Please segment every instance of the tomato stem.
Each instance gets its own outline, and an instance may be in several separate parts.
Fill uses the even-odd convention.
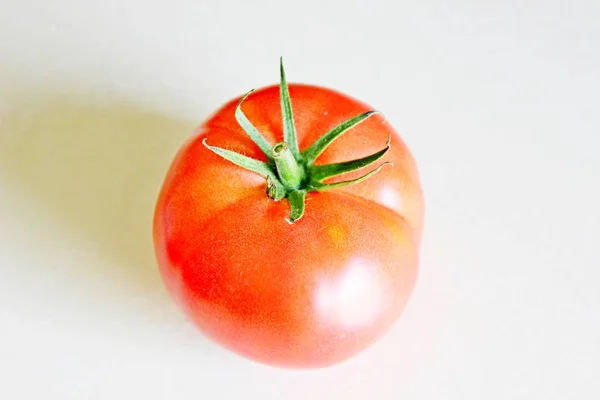
[[[295,189],[299,188],[305,176],[304,170],[300,164],[297,161],[289,146],[286,142],[281,142],[272,147],[272,154],[280,181],[289,189]]]
[[[280,58],[280,97],[283,127],[283,141],[270,148],[270,144],[246,116],[241,108],[243,102],[252,91],[245,94],[238,102],[235,112],[236,121],[248,136],[266,156],[267,162],[260,161],[226,149],[208,145],[205,138],[203,143],[208,149],[227,160],[241,167],[254,172],[266,178],[267,184],[266,193],[271,199],[278,201],[287,198],[290,204],[290,215],[289,222],[293,223],[303,217],[305,210],[305,200],[307,193],[314,191],[323,191],[360,183],[377,173],[386,165],[392,164],[386,161],[358,178],[332,183],[324,183],[326,179],[357,170],[372,164],[381,159],[390,148],[391,136],[382,150],[367,156],[353,160],[325,165],[314,165],[315,161],[332,142],[373,115],[378,113],[372,110],[353,117],[339,124],[319,138],[307,149],[300,153],[299,149],[290,96],[282,60]]]

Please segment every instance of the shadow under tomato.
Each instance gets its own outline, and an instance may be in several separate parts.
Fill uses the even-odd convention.
[[[59,293],[69,298],[63,303],[87,302],[106,317],[122,303],[145,302],[151,297],[153,305],[169,302],[156,266],[151,233],[153,209],[165,173],[177,149],[194,130],[196,124],[167,117],[122,101],[99,100],[92,96],[62,94],[58,92],[47,91],[43,93],[16,93],[0,117],[0,177],[52,220],[51,229],[58,237],[66,232],[74,247],[86,244],[82,256],[80,251],[76,261],[66,258],[61,270],[60,287],[38,295],[41,302]],[[134,313],[154,313],[153,306],[133,307]],[[36,226],[31,226],[32,251],[36,251],[37,245]],[[15,268],[39,268],[41,277],[50,272],[41,272],[44,266],[20,265]],[[156,316],[141,316],[157,325]],[[26,204],[18,212],[31,212]],[[178,311],[168,305],[168,313]],[[121,312],[120,318],[129,318]],[[43,237],[53,237],[52,232]],[[157,303],[156,296],[163,297]],[[185,317],[177,315],[180,321]],[[200,112],[199,119],[205,116]]]

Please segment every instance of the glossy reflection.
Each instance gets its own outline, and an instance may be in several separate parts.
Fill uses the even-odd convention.
[[[383,293],[381,289],[380,278],[376,267],[370,265],[368,261],[363,259],[355,259],[350,262],[347,268],[341,276],[323,278],[319,284],[315,298],[315,304],[318,312],[325,320],[334,321],[341,327],[347,329],[355,329],[373,322],[379,315],[382,308],[383,298]]]

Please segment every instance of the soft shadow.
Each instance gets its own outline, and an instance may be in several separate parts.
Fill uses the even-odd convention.
[[[69,231],[77,238],[88,242],[107,262],[102,263],[102,268],[114,269],[110,271],[95,271],[96,264],[78,265],[76,275],[86,274],[92,279],[113,278],[123,296],[138,296],[149,293],[164,292],[156,266],[151,237],[152,214],[155,201],[167,168],[179,146],[194,130],[194,123],[173,119],[120,100],[112,101],[94,99],[90,96],[45,93],[21,93],[10,99],[9,108],[3,112],[1,126],[3,131],[0,139],[0,173],[8,179],[29,198],[33,199],[48,211],[57,222],[57,228]],[[204,117],[203,112],[199,111],[199,118]]]

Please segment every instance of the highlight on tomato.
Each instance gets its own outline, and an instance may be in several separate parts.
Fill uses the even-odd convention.
[[[423,195],[416,163],[404,141],[383,116],[362,102],[331,89],[305,84],[288,84],[282,62],[280,64],[280,84],[252,91],[225,104],[201,125],[175,155],[159,194],[154,215],[153,237],[159,269],[169,294],[205,335],[235,353],[261,363],[287,368],[319,368],[343,362],[374,343],[398,320],[413,291],[417,275],[424,211]]]

